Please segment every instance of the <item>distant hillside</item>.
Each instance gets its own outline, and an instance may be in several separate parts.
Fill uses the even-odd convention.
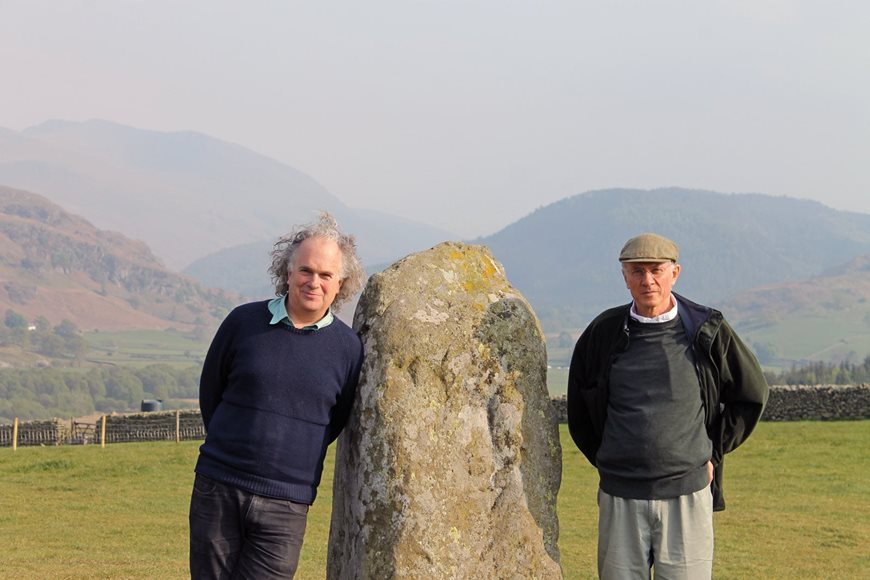
[[[596,191],[574,196],[542,208],[493,235],[474,241],[489,246],[506,268],[509,279],[529,299],[548,331],[582,328],[596,314],[606,307],[630,301],[622,279],[617,257],[625,239],[645,231],[654,231],[674,239],[680,247],[683,272],[675,290],[699,301],[718,303],[745,290],[765,285],[802,280],[870,251],[870,215],[837,211],[816,202],[754,194],[726,194],[675,188],[651,190],[619,189]]]
[[[870,353],[870,254],[857,257],[848,263],[828,270],[819,275],[801,281],[767,286],[743,292],[723,302],[720,306],[744,338],[754,344],[760,356],[773,365],[782,360],[787,367],[791,361],[810,360],[826,360],[860,362]]]
[[[176,328],[191,329],[196,325],[212,326],[224,316],[232,301],[219,291],[207,290],[191,279],[174,273],[162,266],[143,242],[133,241],[117,233],[95,229],[88,221],[67,212],[43,197],[32,193],[0,186],[0,312],[12,309],[30,320],[42,316],[54,325],[67,318],[83,330],[154,329]]]
[[[444,240],[444,232],[392,216],[351,209],[304,172],[237,145],[195,132],[161,132],[138,129],[104,121],[94,120],[82,123],[50,121],[21,132],[0,129],[0,184],[38,192],[100,227],[123,232],[127,236],[145,241],[168,266],[179,269],[222,249],[274,240],[293,225],[313,220],[321,208],[332,212],[341,224],[357,235],[369,261],[386,261]],[[410,238],[405,237],[405,229],[414,231]]]
[[[341,221],[340,225],[343,230],[352,234],[357,238],[358,254],[363,263],[371,270],[371,265],[389,263],[411,253],[427,249],[443,241],[454,239],[452,235],[434,228],[371,210],[356,210]],[[255,298],[273,295],[267,270],[270,260],[269,255],[277,236],[256,242],[224,249],[200,259],[184,269],[184,273],[196,279],[206,286],[225,289]]]

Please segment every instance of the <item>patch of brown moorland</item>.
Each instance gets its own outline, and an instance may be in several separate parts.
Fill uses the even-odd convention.
[[[84,330],[160,330],[170,328],[187,331],[199,324],[212,325],[238,300],[221,292],[202,288],[194,280],[165,268],[143,242],[129,239],[116,232],[99,230],[82,218],[69,213],[42,196],[0,185],[0,314],[11,308],[31,322],[42,315],[53,325],[67,318]]]

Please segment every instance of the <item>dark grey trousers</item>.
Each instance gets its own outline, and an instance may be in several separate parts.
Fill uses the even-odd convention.
[[[307,520],[308,505],[263,497],[221,484],[204,476],[196,474],[190,508],[190,570],[192,579],[253,579],[292,578],[297,567]]]

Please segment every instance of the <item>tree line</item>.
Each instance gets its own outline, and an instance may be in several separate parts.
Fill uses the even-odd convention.
[[[0,327],[0,346],[17,346],[24,350],[31,351],[52,358],[65,358],[77,360],[82,359],[87,351],[87,343],[81,335],[81,331],[72,321],[65,319],[53,327],[45,316],[39,316],[31,323],[22,315],[11,309],[7,309],[3,318],[3,323]]]
[[[198,396],[200,366],[178,369],[166,364],[158,363],[139,368],[118,366],[104,367],[82,367],[89,346],[76,324],[65,319],[53,327],[43,315],[31,322],[15,310],[7,309],[0,325],[0,346],[17,347],[23,351],[41,354],[47,358],[65,360],[64,367],[48,366],[24,369],[0,368],[0,424],[9,423],[16,417],[22,420],[35,420],[56,417],[76,417],[96,413],[127,412],[140,409],[142,399],[192,399]]]
[[[769,384],[780,385],[805,385],[828,384],[840,385],[870,383],[870,354],[868,354],[861,363],[854,363],[847,361],[835,363],[821,361],[803,364],[793,364],[791,368],[778,373],[766,372],[765,375]]]
[[[75,417],[97,413],[126,412],[139,409],[142,399],[188,399],[197,397],[200,371],[199,365],[178,370],[166,364],[158,363],[139,368],[119,367],[8,369],[0,370],[0,424],[10,424],[15,416],[22,420],[48,419],[54,417]]]

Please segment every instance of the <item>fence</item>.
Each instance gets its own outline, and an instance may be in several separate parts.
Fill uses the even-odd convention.
[[[36,421],[23,423],[15,422],[11,425],[0,425],[0,447],[7,447],[76,444],[99,444],[104,446],[109,443],[159,441],[164,440],[175,441],[205,439],[205,432],[199,410],[177,411],[157,412],[122,415],[107,415],[99,418],[96,423],[86,423],[73,420],[65,421],[56,419],[49,421]]]
[[[199,410],[179,410],[122,415],[105,415],[95,423],[55,420],[0,425],[0,447],[6,447],[75,444],[101,444],[128,442],[200,440],[206,437]],[[770,421],[831,420],[858,420],[870,418],[870,384],[840,386],[830,385],[802,386],[771,386],[770,398],[762,419]],[[551,401],[560,423],[567,423],[567,403],[564,396]]]

